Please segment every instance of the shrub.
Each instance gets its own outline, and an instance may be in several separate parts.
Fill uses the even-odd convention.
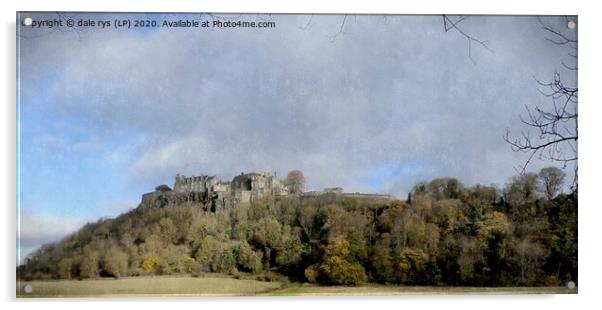
[[[274,282],[279,281],[282,279],[282,275],[279,274],[271,271],[267,271],[264,275],[264,280],[268,282]]]
[[[195,263],[197,263],[192,257],[186,256],[184,258],[183,256],[182,263],[184,268],[184,272],[188,273],[192,273],[194,268]]]
[[[313,264],[305,269],[304,274],[307,280],[311,283],[315,283],[317,282],[317,278],[319,274],[318,268],[318,264]]]

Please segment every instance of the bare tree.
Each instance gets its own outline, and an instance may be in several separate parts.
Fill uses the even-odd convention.
[[[577,190],[577,167],[578,113],[577,109],[578,101],[578,88],[566,84],[563,80],[560,73],[556,72],[550,82],[543,82],[536,79],[540,92],[551,101],[551,105],[544,107],[535,106],[533,109],[526,105],[526,118],[521,116],[521,122],[528,127],[517,137],[511,137],[508,128],[503,139],[511,145],[513,151],[529,153],[529,157],[521,167],[520,172],[524,172],[534,157],[562,163],[565,168],[570,164],[574,164],[574,171],[573,190]],[[541,25],[548,35],[545,39],[556,45],[566,46],[569,50],[568,55],[575,64],[569,65],[562,60],[562,66],[569,71],[577,71],[577,42],[576,31],[569,33],[555,28],[545,23],[542,19],[538,18]],[[572,21],[566,18],[566,22],[576,25],[576,21]]]
[[[288,173],[286,180],[286,185],[290,192],[294,194],[299,194],[303,192],[305,184],[305,178],[303,174],[300,170],[293,170]]]

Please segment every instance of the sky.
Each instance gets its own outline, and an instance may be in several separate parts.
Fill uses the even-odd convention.
[[[320,15],[100,14],[66,14],[62,18],[104,20],[127,19],[176,20],[212,20],[275,21],[276,28],[153,28],[123,29],[18,27],[18,192],[20,257],[47,242],[56,241],[90,221],[115,216],[137,206],[143,193],[152,191],[159,183],[172,186],[175,174],[193,175],[210,174],[228,180],[243,171],[275,172],[282,178],[293,168],[304,171],[308,190],[339,186],[346,191],[388,193],[403,199],[417,182],[452,175],[468,186],[482,184],[504,186],[526,160],[526,154],[513,152],[503,138],[507,128],[514,135],[526,129],[519,120],[526,107],[549,106],[551,101],[539,92],[535,79],[550,80],[557,71],[569,85],[576,85],[576,72],[565,71],[560,61],[571,62],[567,48],[550,43],[535,16],[471,16],[458,24],[464,32],[488,43],[489,49],[471,43],[455,29],[445,32],[441,16]],[[542,20],[573,37],[577,32],[566,28],[566,17],[547,17]],[[56,13],[29,13],[33,21],[58,18]],[[534,171],[554,163],[536,159],[528,169]],[[571,167],[564,171],[572,179]]]

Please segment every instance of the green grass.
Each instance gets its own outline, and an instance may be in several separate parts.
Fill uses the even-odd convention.
[[[452,287],[412,286],[402,286],[369,284],[361,286],[322,286],[296,283],[284,284],[277,282],[267,282],[244,279],[235,279],[228,277],[214,275],[196,278],[183,276],[136,277],[115,279],[76,280],[38,281],[18,281],[16,291],[17,297],[79,297],[108,296],[112,297],[149,296],[249,296],[257,295],[266,296],[381,296],[406,295],[476,294],[568,294],[577,293],[577,289],[570,289],[563,287]],[[32,293],[25,293],[21,290],[28,283],[32,289]]]

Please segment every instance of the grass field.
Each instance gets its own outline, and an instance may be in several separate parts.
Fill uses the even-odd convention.
[[[491,295],[528,294],[577,294],[577,289],[569,289],[565,287],[453,287],[447,286],[443,287],[423,286],[402,286],[370,284],[356,287],[334,286],[318,286],[307,284],[294,284],[285,286],[276,290],[267,293],[267,295],[278,296],[386,296],[409,295],[463,295],[468,294]]]
[[[115,279],[77,280],[37,281],[17,281],[17,297],[81,297],[104,296],[118,297],[137,296],[229,296],[254,295],[267,292],[278,288],[282,285],[277,282],[266,282],[251,280],[241,280],[223,277],[173,277],[162,276],[158,277],[138,277]],[[22,288],[26,285],[31,285],[32,293],[25,293]]]
[[[382,296],[405,295],[477,294],[570,294],[577,293],[577,289],[570,289],[563,287],[484,287],[435,287],[413,286],[390,286],[373,284],[355,287],[333,286],[318,286],[309,284],[269,282],[228,278],[229,277],[177,277],[162,276],[158,277],[143,277],[112,279],[81,280],[37,281],[17,281],[16,297],[91,297],[95,296],[118,297],[143,296],[151,297],[168,296],[250,296],[254,295],[267,296]],[[23,292],[23,286],[30,285],[32,291],[28,293]]]

